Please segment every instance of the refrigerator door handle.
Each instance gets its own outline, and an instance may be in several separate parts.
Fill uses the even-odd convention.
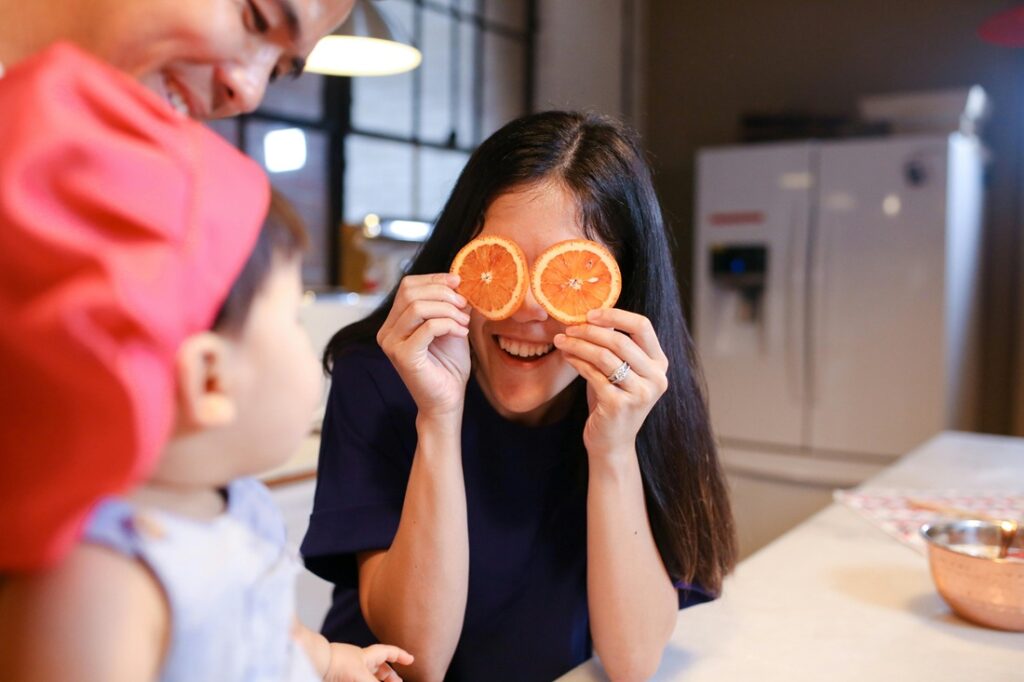
[[[808,241],[806,270],[808,274],[805,312],[806,318],[805,342],[807,363],[805,382],[805,393],[808,409],[813,416],[820,390],[818,373],[828,360],[824,357],[826,350],[818,338],[818,331],[823,328],[827,322],[825,318],[829,310],[821,303],[829,300],[829,272],[827,260],[830,256],[831,244],[831,231],[823,229],[819,212],[811,218],[812,227]],[[821,207],[816,207],[816,211],[821,211]],[[810,420],[807,428],[811,428]]]
[[[796,300],[802,288],[800,282],[800,267],[797,261],[797,254],[800,247],[797,238],[799,230],[799,208],[795,205],[790,208],[790,217],[785,246],[786,262],[785,291],[783,304],[784,310],[784,331],[786,384],[790,395],[796,402],[802,401],[802,383],[800,375],[800,365],[799,330],[794,330],[799,302]]]

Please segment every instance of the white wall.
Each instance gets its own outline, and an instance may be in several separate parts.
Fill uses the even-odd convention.
[[[644,39],[647,0],[539,0],[535,84],[535,109],[588,109],[622,118],[642,131],[644,127]]]

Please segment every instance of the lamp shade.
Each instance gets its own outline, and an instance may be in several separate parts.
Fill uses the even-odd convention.
[[[349,17],[336,31],[320,40],[306,61],[305,71],[336,76],[379,76],[401,73],[417,68],[423,59],[420,51],[396,31],[372,0],[357,0]]]

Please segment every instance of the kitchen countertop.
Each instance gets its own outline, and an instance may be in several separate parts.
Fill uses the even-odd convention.
[[[316,475],[320,442],[320,433],[309,433],[294,454],[286,461],[274,469],[262,473],[257,477],[271,488],[314,479]]]
[[[943,681],[1024,679],[1024,634],[988,630],[955,617],[934,589],[926,557],[901,544],[845,506],[833,504],[741,563],[726,583],[722,599],[682,611],[655,680],[720,681],[756,679],[760,682],[810,680],[914,680]],[[951,432],[942,433],[862,485],[861,490],[876,488],[950,489],[1024,492],[1024,439]],[[563,682],[587,682],[607,679],[596,660],[591,660],[559,679]]]

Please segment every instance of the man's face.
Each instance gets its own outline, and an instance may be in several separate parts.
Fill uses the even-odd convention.
[[[96,44],[86,46],[138,79],[180,111],[196,119],[221,118],[254,110],[262,99],[269,80],[301,71],[302,63],[317,41],[342,22],[351,10],[355,0],[107,0],[108,9],[100,19],[104,30],[95,32]]]

